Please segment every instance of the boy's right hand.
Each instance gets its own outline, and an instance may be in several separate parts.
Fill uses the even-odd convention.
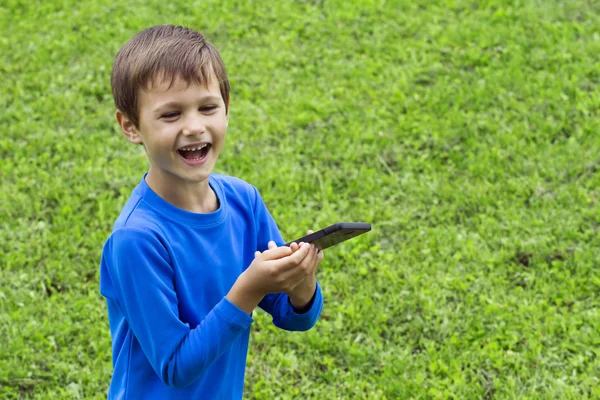
[[[229,301],[248,313],[252,312],[265,295],[272,293],[285,292],[291,291],[307,277],[311,270],[311,264],[310,260],[312,245],[305,243],[301,243],[298,248],[294,247],[295,251],[291,248],[286,246],[271,248],[259,254],[255,254],[255,258],[251,264],[238,278],[226,297]]]

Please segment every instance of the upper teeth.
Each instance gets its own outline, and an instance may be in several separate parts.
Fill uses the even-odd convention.
[[[182,151],[191,151],[200,150],[207,146],[208,144],[209,143],[205,143],[201,145],[201,146],[193,148],[181,148]]]

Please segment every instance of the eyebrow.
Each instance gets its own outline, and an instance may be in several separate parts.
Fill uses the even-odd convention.
[[[171,107],[180,107],[181,103],[174,101],[173,102],[169,102],[161,104],[153,110],[153,113],[159,113]],[[215,96],[209,95],[211,96],[205,96],[200,98],[199,101],[204,102],[217,102],[221,99],[220,98],[219,96]]]

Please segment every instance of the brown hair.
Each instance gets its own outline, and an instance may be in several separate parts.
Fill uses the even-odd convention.
[[[217,50],[198,32],[181,26],[163,25],[152,27],[141,31],[122,47],[115,58],[111,76],[111,86],[116,108],[126,115],[138,129],[139,121],[138,99],[140,90],[149,88],[154,82],[170,81],[171,87],[176,78],[181,78],[189,84],[193,81],[206,87],[214,76],[218,81],[221,94],[228,112],[230,89],[229,82],[224,64]]]

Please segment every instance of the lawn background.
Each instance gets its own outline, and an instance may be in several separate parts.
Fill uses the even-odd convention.
[[[0,6],[0,147],[0,399],[58,399],[105,398],[112,370],[110,341],[105,304],[97,284],[101,249],[121,208],[148,165],[142,150],[129,144],[117,130],[109,78],[113,58],[120,47],[140,29],[166,22],[199,29],[222,53],[232,84],[231,116],[227,141],[216,171],[235,175],[257,186],[287,239],[339,221],[369,221],[373,232],[329,250],[318,274],[326,297],[322,318],[309,333],[276,331],[265,312],[255,312],[246,377],[246,398],[387,399],[423,398],[554,399],[600,398],[599,228],[600,224],[599,82],[600,78],[600,3],[591,1],[188,1],[4,1]]]

